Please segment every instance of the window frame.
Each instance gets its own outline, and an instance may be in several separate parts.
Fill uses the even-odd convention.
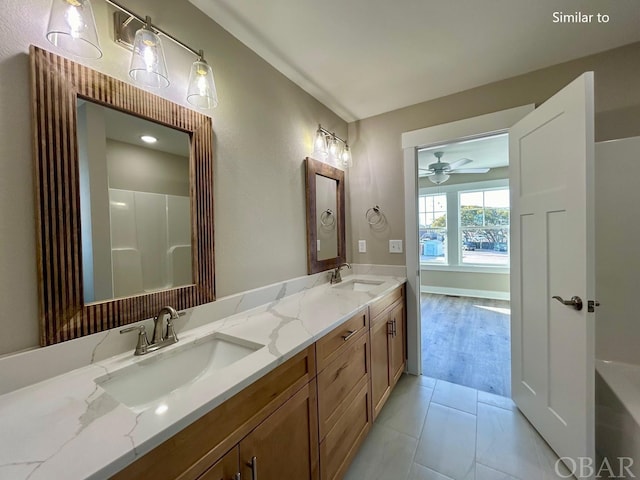
[[[459,193],[464,192],[509,189],[509,178],[501,179],[457,184],[441,185],[430,187],[419,187],[418,196],[446,194],[447,200],[447,263],[420,262],[420,269],[423,270],[478,273],[496,273],[509,274],[511,265],[462,263],[462,245],[460,232],[459,209]],[[419,222],[417,217],[417,224],[419,232]]]

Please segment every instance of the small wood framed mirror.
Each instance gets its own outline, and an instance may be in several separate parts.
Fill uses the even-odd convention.
[[[307,238],[307,253],[308,273],[313,274],[334,268],[346,261],[345,210],[345,197],[344,172],[327,164],[308,157],[305,159],[306,169]]]

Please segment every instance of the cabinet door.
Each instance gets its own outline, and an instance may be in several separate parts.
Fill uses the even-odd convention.
[[[318,480],[318,426],[316,388],[314,381],[305,386],[251,432],[240,444],[240,460],[243,480],[279,480],[283,479],[310,480]]]
[[[390,378],[392,387],[396,383],[404,371],[405,367],[406,350],[405,319],[405,312],[404,303],[400,302],[390,313],[390,320],[392,330],[390,340],[390,362],[389,366],[390,370]]]
[[[373,417],[376,418],[390,392],[391,380],[389,374],[390,351],[389,346],[391,327],[388,314],[384,314],[372,323],[371,333],[371,377],[373,412]]]
[[[230,451],[202,475],[197,480],[240,480],[239,457],[239,447],[235,447]]]

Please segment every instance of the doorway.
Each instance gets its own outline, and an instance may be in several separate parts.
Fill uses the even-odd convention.
[[[532,104],[480,116],[403,133],[402,138],[402,147],[404,151],[405,232],[407,279],[407,353],[408,359],[407,364],[408,372],[417,375],[422,373],[422,351],[421,292],[420,269],[415,267],[420,265],[418,215],[418,195],[419,191],[418,174],[418,150],[427,146],[439,145],[458,140],[472,140],[492,134],[504,133],[515,123],[535,109]]]
[[[510,204],[508,182],[509,145],[507,133],[494,134],[418,148],[418,232],[419,236],[422,373],[427,376],[503,396],[510,396],[510,373],[509,246]]]

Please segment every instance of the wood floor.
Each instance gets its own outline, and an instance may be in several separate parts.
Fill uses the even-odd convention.
[[[423,375],[510,398],[510,310],[508,301],[494,300],[427,294],[421,294],[422,325],[422,353]]]

